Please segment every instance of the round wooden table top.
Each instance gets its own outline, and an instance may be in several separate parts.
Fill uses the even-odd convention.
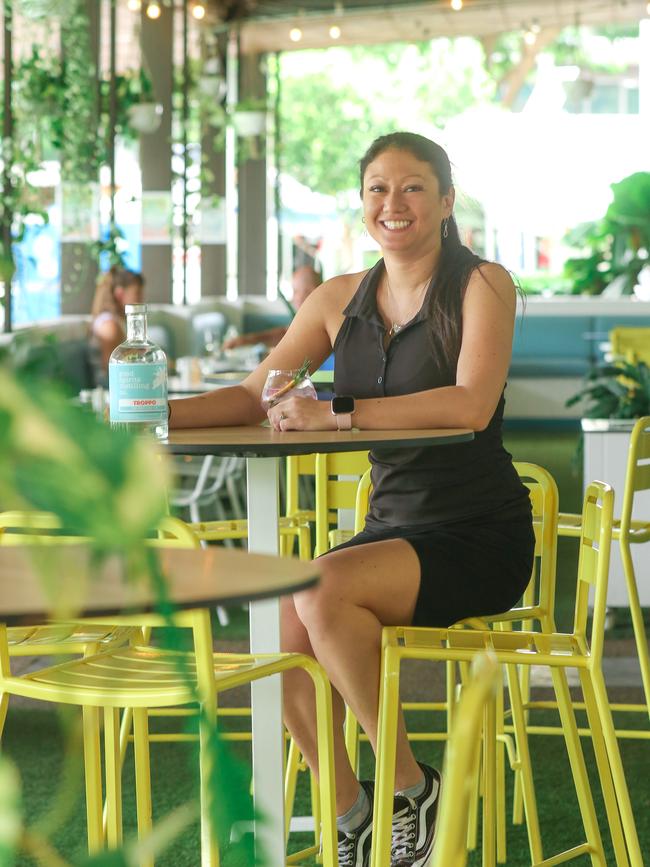
[[[113,554],[99,566],[92,563],[89,546],[72,544],[58,545],[49,544],[40,546],[0,546],[0,572],[3,588],[0,597],[0,619],[6,621],[33,616],[63,619],[77,616],[118,612],[130,609],[143,610],[151,609],[156,601],[148,575],[127,573],[122,559]],[[285,595],[311,586],[318,581],[319,569],[315,563],[215,546],[206,549],[152,548],[149,553],[157,555],[166,580],[169,597],[180,607],[205,607],[223,603],[234,604]]]
[[[468,429],[368,430],[334,431],[292,431],[278,432],[264,425],[252,426],[204,428],[172,430],[166,443],[172,453],[194,455],[216,455],[246,457],[266,457],[347,451],[367,451],[385,446],[390,449],[414,447],[439,446],[470,441],[474,438],[474,432]]]

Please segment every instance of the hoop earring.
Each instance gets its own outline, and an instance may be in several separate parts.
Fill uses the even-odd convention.
[[[365,217],[362,216],[361,221],[364,225],[366,221],[365,222]]]
[[[443,239],[447,239],[448,237],[448,226],[449,218],[445,218],[443,222],[443,228],[442,235]]]

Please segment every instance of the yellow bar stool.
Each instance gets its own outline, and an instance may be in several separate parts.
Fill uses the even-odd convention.
[[[319,761],[319,798],[321,811],[323,863],[329,867],[336,866],[335,797],[330,683],[321,667],[312,658],[296,654],[213,654],[209,610],[176,612],[173,625],[192,630],[193,651],[188,653],[156,647],[132,645],[41,670],[21,677],[13,677],[9,668],[6,625],[0,623],[0,692],[46,701],[82,706],[84,722],[84,750],[89,852],[120,846],[122,838],[120,741],[118,712],[121,707],[132,709],[138,827],[139,839],[145,842],[153,832],[148,727],[148,709],[199,703],[199,764],[201,787],[201,867],[220,864],[216,838],[210,820],[208,783],[212,769],[207,747],[216,716],[216,697],[218,692],[299,667],[307,672],[315,686]],[[111,623],[145,625],[149,628],[169,625],[160,616],[143,614],[111,619]],[[100,741],[100,710],[104,719],[104,757],[107,819],[102,818],[102,767]],[[153,866],[153,858],[144,846],[138,863],[143,867]],[[100,617],[89,620],[100,624]]]
[[[29,656],[89,655],[137,641],[142,643],[145,636],[139,626],[113,623],[94,623],[86,619],[67,622],[58,621],[26,626],[11,626],[6,629],[9,657]],[[66,533],[59,518],[51,513],[26,510],[13,510],[0,513],[0,545],[45,545],[78,544],[81,537]],[[161,520],[158,530],[159,539],[150,539],[149,544],[178,544],[188,547],[198,547],[198,540],[183,522],[176,518],[166,517]],[[0,698],[0,737],[3,730],[8,707],[8,696],[3,694]],[[124,735],[122,752],[127,744]]]
[[[534,861],[535,867],[551,866],[588,854],[593,865],[605,867],[606,862],[566,675],[566,668],[576,668],[579,673],[591,730],[596,761],[617,863],[621,867],[642,867],[643,860],[601,668],[613,505],[613,489],[602,483],[592,483],[587,489],[584,500],[573,632],[565,634],[554,632],[441,629],[388,627],[383,630],[382,670],[375,797],[372,867],[386,867],[390,848],[393,790],[395,771],[395,738],[399,700],[399,681],[401,660],[407,658],[445,661],[449,660],[470,662],[479,651],[492,651],[499,662],[510,666],[544,665],[550,668],[586,839],[563,853]],[[494,752],[485,736],[484,764],[488,767],[484,797],[483,864],[489,867],[497,863],[493,828],[494,808],[493,774]],[[515,718],[515,735],[519,749],[526,738],[526,728],[523,720]],[[589,592],[596,591],[591,629],[588,622]],[[517,692],[516,677],[508,679],[511,691]]]
[[[650,456],[650,415],[637,420],[631,433],[620,517],[613,522],[613,538],[619,542],[625,578],[634,637],[640,666],[646,705],[632,704],[612,704],[612,710],[650,713],[650,656],[642,610],[640,602],[631,545],[647,543],[650,539],[650,521],[633,520],[635,496],[640,493],[650,489],[650,470],[647,461]],[[581,531],[581,516],[573,513],[559,513],[558,535],[579,538]],[[650,738],[650,731],[625,730],[617,727],[618,734],[627,737]]]
[[[623,358],[632,363],[636,363],[640,361],[650,364],[650,328],[619,326],[609,331],[612,355],[616,357]]]
[[[499,668],[493,656],[487,653],[479,653],[474,659],[467,682],[463,686],[458,709],[445,753],[442,777],[444,781],[437,823],[434,852],[430,867],[465,867],[467,859],[467,847],[466,842],[473,789],[473,777],[478,762],[482,720],[486,718],[489,703],[495,693]]]
[[[319,556],[331,548],[351,538],[355,531],[330,526],[336,519],[336,511],[343,509],[354,510],[356,505],[357,489],[360,479],[370,467],[368,452],[339,453],[317,454],[316,459],[316,537],[315,556]]]
[[[286,481],[287,497],[286,514],[279,518],[280,551],[283,556],[292,556],[295,540],[298,539],[298,555],[301,560],[311,560],[311,524],[314,519],[314,512],[300,507],[300,480],[306,476],[314,476],[315,455],[291,456],[287,458]],[[231,540],[243,540],[248,538],[248,523],[245,518],[201,521],[192,521],[187,524],[202,542],[217,542]]]
[[[550,473],[539,466],[525,462],[515,462],[514,466],[529,492],[535,537],[535,550],[531,578],[519,606],[509,611],[486,618],[471,618],[456,624],[454,628],[509,629],[516,624],[525,629],[532,629],[536,622],[542,631],[553,632],[555,628],[553,613],[555,594],[558,497],[557,487]],[[506,729],[504,718],[503,684],[499,683],[497,695],[498,702],[496,719],[497,735],[496,769],[497,789],[497,857],[500,864],[506,862],[505,777],[505,747],[510,760],[511,767],[516,773],[514,822],[521,823],[525,814],[532,861],[541,856],[541,841],[531,763],[526,740],[518,747]],[[456,680],[455,663],[447,662],[447,696],[444,702],[403,702],[402,709],[413,711],[441,711],[447,714],[447,731],[410,733],[409,739],[415,741],[446,741],[452,728],[456,710]],[[517,689],[510,697],[511,709],[525,719],[524,698],[528,696],[530,670],[525,667],[522,671],[510,670],[510,676],[518,676]],[[355,519],[355,533],[363,529],[371,488],[370,471],[362,477],[358,486]],[[363,733],[360,737],[357,721],[348,709],[346,716],[346,744],[353,766],[357,766],[359,740],[368,740]],[[475,848],[478,828],[474,809],[469,836],[471,848]],[[466,663],[460,662],[461,672],[466,671]]]

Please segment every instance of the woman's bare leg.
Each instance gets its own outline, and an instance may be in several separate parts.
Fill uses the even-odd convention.
[[[302,669],[294,669],[283,674],[283,692],[284,722],[299,748],[312,772],[318,775],[318,756],[316,734],[316,719],[314,690],[311,678]],[[344,702],[337,690],[333,687],[332,696],[336,790],[336,809],[338,816],[348,811],[358,796],[359,784],[349,761],[345,745],[343,728],[345,712]],[[284,597],[281,601],[281,644],[283,652],[297,652],[315,657],[306,629],[298,617],[292,597]]]
[[[315,588],[296,594],[293,598],[294,610],[305,630],[304,635],[289,617],[286,621],[295,642],[302,636],[313,654],[323,666],[338,694],[352,709],[375,749],[377,732],[381,636],[383,626],[409,623],[412,617],[419,588],[420,576],[419,560],[411,546],[402,540],[386,540],[332,552],[320,558],[321,580]],[[297,742],[305,744],[305,754],[312,768],[315,755],[313,701],[305,701],[305,686],[295,681],[296,692],[291,696],[294,686],[287,683],[285,690],[290,705],[288,726],[295,725],[298,732]],[[403,720],[400,715],[397,744],[396,769],[396,789],[401,790],[420,783],[422,774],[409,745]],[[353,803],[358,792],[358,785],[346,757],[344,762],[337,742],[337,776],[342,773],[337,809],[339,814]],[[337,709],[335,738],[342,741],[341,718]]]

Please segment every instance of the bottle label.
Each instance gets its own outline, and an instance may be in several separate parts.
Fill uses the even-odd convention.
[[[167,421],[167,369],[164,363],[131,363],[117,364],[109,364],[110,422],[139,422],[158,423]]]

